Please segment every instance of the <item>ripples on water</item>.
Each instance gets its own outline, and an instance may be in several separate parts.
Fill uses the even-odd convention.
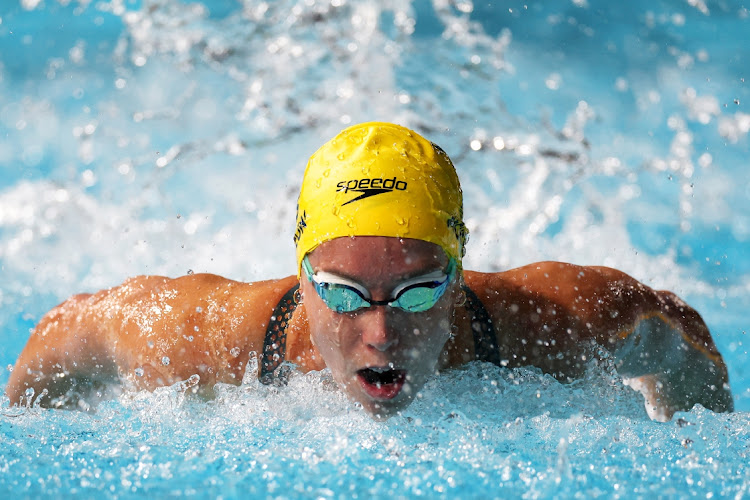
[[[28,496],[66,494],[245,496],[614,496],[734,496],[748,493],[750,385],[746,312],[750,304],[750,184],[745,167],[749,151],[748,10],[734,2],[632,2],[613,11],[607,2],[582,1],[494,6],[466,1],[232,1],[185,3],[174,0],[89,2],[25,0],[0,7],[0,292],[3,366],[13,363],[37,318],[71,293],[111,286],[131,275],[210,271],[245,281],[287,275],[294,261],[291,241],[295,198],[306,159],[324,140],[349,123],[381,118],[417,128],[443,147],[459,165],[471,237],[466,267],[493,271],[543,258],[618,266],[654,287],[675,289],[704,314],[728,363],[738,413],[720,416],[698,408],[665,425],[649,422],[636,398],[610,369],[591,366],[586,379],[565,386],[532,370],[506,370],[480,365],[439,376],[405,415],[377,424],[341,396],[327,374],[293,375],[289,388],[219,387],[217,400],[206,402],[189,395],[184,385],[105,400],[94,413],[11,409],[3,402],[0,490]]]

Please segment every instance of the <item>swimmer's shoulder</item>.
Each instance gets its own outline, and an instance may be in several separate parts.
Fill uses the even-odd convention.
[[[162,276],[137,276],[126,280],[120,285],[97,293],[86,299],[88,307],[79,311],[88,323],[94,323],[104,342],[116,351],[113,356],[121,366],[133,366],[149,362],[158,363],[164,355],[173,361],[169,369],[179,376],[187,374],[191,366],[202,364],[207,366],[236,367],[229,353],[235,346],[242,352],[260,352],[268,325],[274,310],[280,300],[298,281],[293,275],[283,278],[247,283],[212,274],[202,273],[171,278]]]
[[[479,297],[506,294],[515,294],[549,296],[573,295],[582,296],[612,290],[634,290],[641,291],[649,289],[625,273],[613,268],[598,266],[583,266],[557,261],[543,261],[500,272],[487,272],[465,271],[464,275],[466,283]]]
[[[505,325],[518,323],[520,318],[531,318],[557,325],[566,324],[585,337],[593,337],[603,344],[626,336],[627,332],[632,332],[641,321],[653,317],[659,317],[681,333],[691,344],[704,345],[713,355],[715,349],[706,325],[697,312],[671,292],[653,289],[620,270],[602,266],[583,266],[550,261],[535,263],[502,272],[490,273],[465,272],[465,281],[483,302],[495,321]],[[519,331],[531,326],[520,322]]]
[[[152,298],[159,296],[174,297],[182,295],[193,297],[213,297],[231,295],[239,295],[254,299],[262,298],[267,295],[271,297],[278,295],[279,298],[299,281],[293,276],[253,282],[244,282],[209,273],[195,273],[172,278],[158,275],[141,275],[128,278],[118,285],[100,291],[94,294],[80,294],[70,298],[81,301],[85,299],[100,300],[107,297],[118,297],[138,300]]]
[[[166,332],[171,331],[175,325],[194,324],[237,334],[244,332],[253,336],[262,336],[275,307],[287,291],[298,282],[295,276],[254,282],[243,282],[208,273],[186,275],[174,278],[154,275],[136,276],[125,280],[122,284],[91,294],[76,295],[56,308],[68,311],[69,315],[77,316],[90,322],[106,324],[120,336],[125,330],[147,324],[160,327]]]
[[[660,308],[659,296],[654,291],[623,272],[612,268],[600,266],[581,266],[557,261],[543,261],[496,273],[465,272],[465,282],[479,297],[494,317],[501,319],[514,311],[524,315],[539,315],[553,317],[559,322],[562,316],[573,322],[590,325],[602,333],[627,327],[646,311]]]
[[[207,273],[196,273],[173,278],[154,275],[145,275],[128,278],[121,284],[86,297],[93,302],[100,302],[140,304],[146,307],[161,303],[173,305],[182,304],[184,309],[191,305],[200,309],[217,308],[221,312],[263,317],[270,313],[285,293],[298,282],[296,277],[288,276],[284,278],[250,282],[237,281],[219,275]]]

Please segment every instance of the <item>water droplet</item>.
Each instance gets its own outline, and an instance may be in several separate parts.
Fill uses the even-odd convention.
[[[252,351],[254,352],[250,352],[248,360],[242,380],[242,385],[248,385],[257,387],[259,384],[258,376],[259,372],[259,360],[256,352]]]
[[[237,357],[240,355],[241,351],[239,347],[234,347],[230,350],[230,354],[234,357],[236,358]]]
[[[139,367],[135,369],[134,372],[136,376],[141,377],[144,375],[144,371],[142,367]]]
[[[162,357],[161,361],[164,366],[166,366],[170,364],[170,358],[167,356],[163,356],[165,357]]]
[[[196,312],[197,313],[202,313],[203,311],[202,307],[198,306],[198,308],[197,306],[195,310]]]

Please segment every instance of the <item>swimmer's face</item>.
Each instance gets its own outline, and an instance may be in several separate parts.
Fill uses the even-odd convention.
[[[432,308],[422,312],[409,312],[385,304],[350,312],[340,313],[328,308],[304,274],[301,280],[304,306],[309,320],[311,338],[334,378],[347,395],[361,404],[370,413],[378,417],[387,418],[408,405],[436,369],[439,358],[449,336],[458,290],[458,279],[454,278],[443,295]],[[420,240],[362,236],[335,239],[321,245],[308,256],[314,273],[326,272],[356,283],[368,290],[373,301],[391,300],[394,289],[404,281],[448,268],[449,260],[440,246]]]

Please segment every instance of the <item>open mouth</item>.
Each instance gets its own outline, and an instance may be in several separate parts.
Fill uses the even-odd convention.
[[[398,395],[404,384],[406,377],[406,371],[387,368],[372,367],[359,370],[357,374],[360,383],[368,394],[373,398],[387,400],[392,399]]]

